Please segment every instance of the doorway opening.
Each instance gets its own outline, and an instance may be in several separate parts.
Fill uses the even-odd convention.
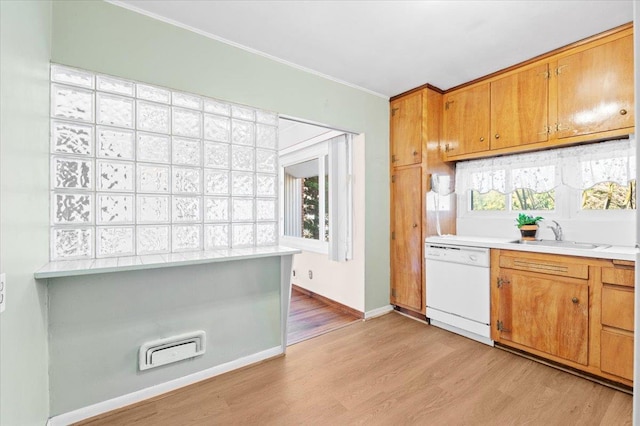
[[[362,319],[364,315],[364,136],[318,124],[280,116],[279,128],[280,244],[301,249],[302,253],[294,256],[292,271],[292,287],[290,311],[288,321],[288,341],[289,345],[332,331]]]

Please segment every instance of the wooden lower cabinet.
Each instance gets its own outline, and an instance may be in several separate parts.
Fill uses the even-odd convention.
[[[603,330],[601,331],[600,352],[600,367],[602,371],[625,379],[631,381],[633,380],[633,364],[634,342],[633,335],[627,335]]]
[[[564,278],[548,277],[535,273],[504,269],[500,276],[503,280],[500,290],[500,338],[558,357],[586,365],[588,358],[588,283]]]
[[[491,307],[492,337],[498,344],[516,349],[595,376],[629,386],[633,386],[634,267],[632,261],[620,266],[609,260],[502,250],[492,250],[491,261]]]
[[[614,265],[614,267],[603,267],[601,277],[601,312],[600,353],[600,369],[604,372],[624,379],[632,383],[633,378],[634,333],[634,313],[635,293],[634,289],[635,269],[630,262],[625,265]]]

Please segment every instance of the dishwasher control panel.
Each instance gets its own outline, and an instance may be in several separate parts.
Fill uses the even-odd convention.
[[[447,262],[459,263],[484,267],[489,267],[490,261],[490,250],[486,248],[482,248],[461,246],[438,244],[433,244],[427,243],[425,246],[425,259],[437,260]]]

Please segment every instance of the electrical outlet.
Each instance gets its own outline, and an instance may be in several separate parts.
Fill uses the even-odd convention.
[[[308,273],[309,279],[313,279],[313,274],[312,270],[309,270]]]
[[[0,313],[4,311],[6,306],[6,275],[7,274],[4,273],[0,274]]]

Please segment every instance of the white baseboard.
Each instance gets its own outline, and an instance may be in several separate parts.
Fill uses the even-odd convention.
[[[65,426],[83,420],[151,398],[206,379],[280,355],[285,353],[282,346],[278,346],[195,373],[111,399],[52,417],[47,421],[47,426]]]
[[[369,319],[386,314],[394,310],[392,305],[387,305],[382,307],[374,309],[370,311],[366,311],[364,315],[365,320]]]

